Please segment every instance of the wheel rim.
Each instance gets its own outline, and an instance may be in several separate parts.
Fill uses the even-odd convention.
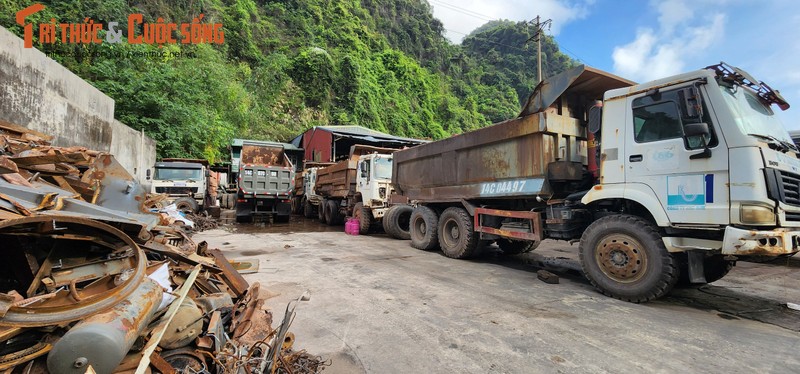
[[[448,219],[445,223],[442,231],[443,235],[442,236],[444,240],[447,247],[454,247],[458,242],[460,237],[460,233],[458,225],[456,221],[452,219]]]
[[[417,221],[417,225],[419,233],[424,236],[425,234],[426,236],[427,228],[425,223],[423,219],[418,219]]]
[[[640,242],[630,236],[622,234],[614,234],[602,238],[596,247],[595,254],[595,260],[603,274],[616,282],[625,283],[630,283],[638,281],[645,275],[647,267],[647,256]]]

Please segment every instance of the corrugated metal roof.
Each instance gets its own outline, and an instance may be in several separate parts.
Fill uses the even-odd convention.
[[[285,143],[266,141],[253,140],[243,139],[232,139],[231,145],[235,147],[240,147],[244,144],[258,145],[275,146],[281,146],[287,151],[298,151],[303,149],[289,143]]]
[[[364,136],[370,136],[379,140],[385,139],[388,140],[393,140],[417,144],[427,143],[428,141],[416,139],[397,136],[384,133],[379,131],[356,125],[342,125],[338,126],[317,126],[318,129],[322,129],[330,132],[334,134]]]

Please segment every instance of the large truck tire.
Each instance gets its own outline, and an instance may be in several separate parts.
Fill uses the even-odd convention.
[[[338,225],[342,224],[343,218],[339,211],[339,205],[336,200],[327,200],[325,208],[325,222],[331,226]]]
[[[479,235],[474,230],[472,218],[465,209],[457,207],[450,207],[445,210],[439,218],[438,227],[438,239],[442,252],[448,257],[458,259],[465,259],[474,256],[479,243]]]
[[[393,238],[401,240],[410,240],[410,218],[413,211],[413,207],[406,205],[395,205],[389,208],[382,219],[382,224],[385,232]]]
[[[679,277],[678,263],[666,249],[656,228],[644,219],[630,215],[619,214],[600,218],[591,224],[583,233],[579,247],[579,255],[583,272],[593,286],[603,294],[626,301],[638,303],[650,301],[666,294],[673,288]]]
[[[357,218],[359,225],[359,234],[365,235],[369,233],[374,219],[372,214],[371,209],[364,207],[362,202],[360,202],[355,204],[353,211],[353,218]]]
[[[299,204],[300,204],[299,200],[301,200],[297,197],[292,197],[290,205],[291,207],[291,214],[299,214],[300,212]]]
[[[501,248],[502,254],[507,255],[516,255],[529,252],[533,250],[538,246],[539,242],[526,241],[522,240],[513,240],[502,238],[496,240],[497,245]]]
[[[303,202],[303,215],[307,218],[314,218],[314,208],[312,204],[306,199],[304,199]]]
[[[410,231],[411,247],[423,250],[433,250],[439,246],[437,231],[438,229],[438,214],[432,209],[425,206],[419,206],[413,209],[410,219]]]
[[[327,199],[323,199],[320,203],[318,207],[318,219],[320,223],[326,223],[326,209],[328,200]]]
[[[177,199],[173,203],[176,205],[177,209],[185,214],[191,213],[193,214],[199,212],[199,205],[195,199],[187,197],[182,197]]]
[[[676,287],[680,287],[684,288],[701,286],[705,284],[712,283],[723,278],[735,266],[736,261],[725,260],[723,255],[715,255],[704,259],[703,267],[704,271],[705,283],[691,283],[688,272],[688,261],[685,254],[678,254],[681,256],[679,261],[680,267],[680,275]]]

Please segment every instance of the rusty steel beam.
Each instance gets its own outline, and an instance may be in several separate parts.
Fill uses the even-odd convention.
[[[543,239],[543,234],[541,222],[541,214],[537,212],[523,211],[512,211],[495,209],[479,208],[475,208],[474,218],[474,230],[477,232],[496,235],[513,239],[521,239],[539,242]],[[510,218],[524,219],[529,221],[531,230],[528,232],[505,230],[482,225],[481,216],[492,216]]]
[[[249,286],[247,281],[242,276],[225,257],[219,249],[206,249],[206,254],[214,258],[215,263],[222,271],[221,275],[224,281],[231,289],[235,293],[237,297],[241,297],[247,290]]]

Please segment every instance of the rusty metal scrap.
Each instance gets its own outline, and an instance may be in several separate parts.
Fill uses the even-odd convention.
[[[0,240],[5,258],[0,264],[0,370],[8,372],[64,373],[68,372],[165,373],[318,373],[325,367],[323,361],[302,351],[292,352],[293,335],[289,335],[286,321],[273,331],[271,313],[264,310],[258,284],[249,285],[219,250],[194,242],[183,227],[172,224],[166,215],[150,212],[156,201],[111,155],[79,147],[55,147],[50,144],[51,137],[0,120]],[[192,217],[202,230],[213,226],[213,222]],[[259,340],[246,338],[257,333]]]

